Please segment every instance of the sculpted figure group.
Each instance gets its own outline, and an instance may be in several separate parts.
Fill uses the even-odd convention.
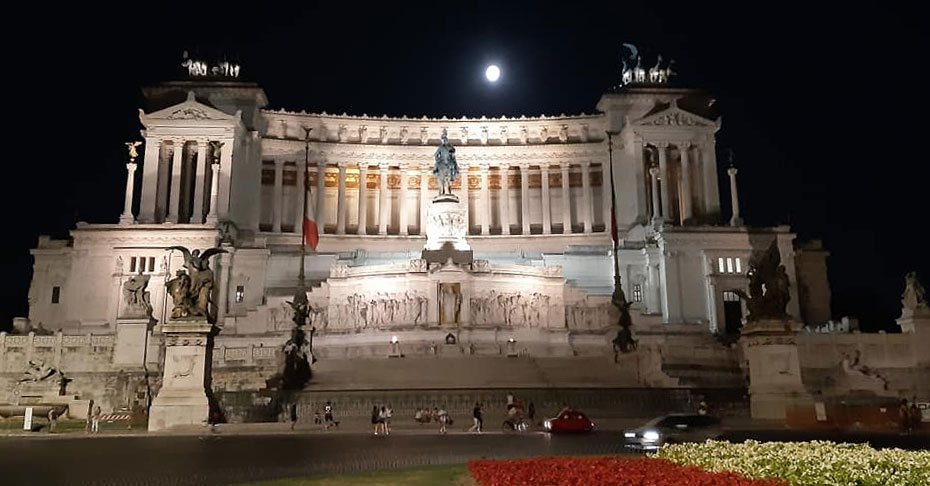
[[[734,289],[735,293],[745,300],[748,311],[747,321],[756,321],[764,319],[787,319],[786,307],[790,299],[789,282],[785,267],[781,262],[777,243],[774,239],[766,251],[754,254],[751,259],[747,275],[749,279],[749,294],[740,289]]]
[[[362,329],[404,324],[420,324],[425,323],[428,313],[428,299],[422,292],[414,291],[406,291],[395,293],[379,292],[371,296],[357,293],[345,297],[344,302],[331,304],[332,315],[327,320],[329,325],[339,325],[348,329]]]
[[[525,296],[520,293],[510,293],[498,292],[493,289],[470,298],[471,321],[475,324],[502,324],[510,326],[521,326],[536,327],[548,323],[549,318],[550,296],[538,292],[534,292]]]
[[[174,246],[166,249],[181,251],[185,259],[184,268],[177,271],[174,279],[169,280],[166,284],[168,292],[171,296],[174,304],[171,314],[171,318],[204,317],[211,323],[215,318],[215,313],[213,308],[212,293],[214,285],[214,274],[209,265],[209,258],[214,255],[227,252],[219,248],[211,248],[201,252],[196,249],[192,252],[183,246]]]
[[[579,302],[572,305],[566,305],[565,310],[566,320],[566,324],[569,329],[579,330],[584,329],[601,329],[609,326],[610,314],[609,304],[605,304],[594,306],[585,305],[584,302]]]

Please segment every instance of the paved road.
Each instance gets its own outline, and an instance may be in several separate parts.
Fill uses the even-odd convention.
[[[222,485],[284,477],[309,476],[324,472],[342,472],[460,462],[482,457],[504,458],[539,455],[584,454],[611,454],[623,451],[616,432],[603,432],[578,436],[552,436],[543,433],[531,432],[518,434],[456,434],[443,437],[423,434],[395,434],[388,438],[357,434],[307,435],[219,435],[167,437],[15,438],[0,439],[0,481],[4,486],[65,484],[78,485]],[[813,438],[854,441],[869,441],[879,446],[930,447],[928,437],[900,437],[896,436],[809,434],[785,431],[752,431],[732,434],[735,441],[751,436],[766,440],[797,440]]]

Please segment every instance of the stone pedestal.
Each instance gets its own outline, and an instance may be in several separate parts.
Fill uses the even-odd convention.
[[[930,364],[930,311],[925,307],[920,307],[915,310],[903,308],[901,317],[895,321],[900,326],[902,333],[911,334],[916,342],[913,348],[916,350],[918,363]]]
[[[455,250],[469,252],[470,248],[466,240],[467,230],[467,209],[464,203],[460,202],[455,196],[447,195],[435,198],[427,209],[427,226],[426,230],[427,240],[425,249],[429,251],[439,250],[445,243],[451,243]]]
[[[466,206],[453,195],[443,195],[434,199],[427,209],[426,245],[422,253],[422,258],[429,263],[444,263],[450,259],[456,264],[465,265],[473,263],[473,253],[466,240],[468,215]]]
[[[149,317],[142,318],[121,318],[117,319],[116,328],[116,340],[114,349],[113,364],[125,368],[143,367],[146,353],[147,338],[147,334],[149,330]]]
[[[786,419],[788,410],[795,407],[812,406],[812,400],[802,383],[796,336],[803,324],[789,320],[773,320],[752,321],[742,328],[740,343],[743,348],[744,355],[749,364],[750,378],[750,398],[751,414],[753,418],[782,420]]]
[[[149,420],[149,431],[157,431],[183,425],[206,425],[209,414],[209,407],[206,389],[206,367],[209,357],[208,348],[209,336],[212,330],[212,325],[202,319],[166,322],[162,327],[162,331],[165,335],[165,345],[166,349],[162,387],[152,403]]]

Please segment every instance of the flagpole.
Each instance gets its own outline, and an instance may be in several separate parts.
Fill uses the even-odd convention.
[[[621,288],[619,265],[619,257],[618,252],[619,248],[618,239],[618,232],[616,226],[616,199],[614,179],[614,169],[612,161],[612,136],[617,134],[618,132],[605,131],[608,139],[609,167],[611,198],[611,224],[610,229],[613,242],[613,257],[614,269],[615,291]]]
[[[306,240],[307,199],[311,196],[310,192],[309,177],[309,162],[310,132],[314,128],[303,126],[305,133],[305,161],[303,177],[304,187],[304,198],[302,211],[301,228],[300,255],[300,263],[298,279],[298,285],[299,289],[305,289],[305,272]]]

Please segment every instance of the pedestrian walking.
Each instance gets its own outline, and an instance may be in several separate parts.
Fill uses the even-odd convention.
[[[386,407],[382,406],[378,414],[378,424],[382,435],[388,435],[386,424]]]
[[[54,408],[50,408],[48,413],[49,427],[48,433],[53,433],[57,422],[57,415]]]
[[[385,409],[385,419],[384,426],[385,434],[388,435],[390,434],[390,430],[391,422],[393,414],[393,409],[390,402]]]
[[[324,419],[325,423],[324,425],[324,429],[328,429],[329,427],[334,425],[338,428],[339,422],[334,420],[333,408],[331,402],[327,401],[324,407]]]
[[[379,433],[379,409],[376,404],[373,408],[371,415],[371,423],[373,427],[373,432],[376,437]]]
[[[444,436],[447,432],[447,425],[449,425],[449,417],[444,405],[439,408],[439,424],[440,422],[439,433]]]
[[[218,409],[211,412],[209,421],[211,433],[217,433],[217,428],[221,420],[221,415]]]
[[[898,411],[899,421],[899,426],[901,427],[902,433],[906,434],[910,432],[910,417],[908,403],[907,399],[902,399],[900,403]]]
[[[101,416],[101,410],[100,406],[96,406],[94,409],[91,419],[92,419],[91,424],[91,433],[99,433],[99,423]]]
[[[535,406],[533,401],[529,402],[528,410],[527,412],[529,420],[531,424],[535,425],[535,415],[536,411]]]
[[[481,433],[483,424],[482,411],[482,407],[480,402],[476,402],[475,406],[473,409],[473,417],[474,425],[468,430],[471,432]]]
[[[911,432],[920,432],[921,427],[922,415],[917,403],[916,395],[911,403],[909,410],[908,416],[910,424],[910,428]]]
[[[298,411],[296,402],[292,402],[289,408],[289,412],[291,424],[291,430],[294,430],[298,420]]]

